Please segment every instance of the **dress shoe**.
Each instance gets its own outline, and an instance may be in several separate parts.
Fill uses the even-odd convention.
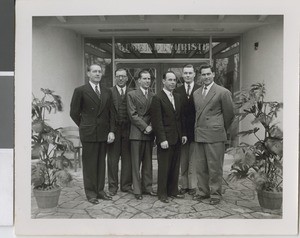
[[[196,189],[188,189],[188,193],[189,195],[193,195],[196,194]]]
[[[200,201],[205,199],[210,198],[210,195],[201,195],[197,194],[193,196],[193,200],[195,200]]]
[[[157,196],[157,193],[153,191],[149,192],[144,192],[142,193],[146,195]]]
[[[220,203],[220,199],[218,198],[211,198],[210,201],[209,205],[210,204],[211,205],[215,205]]]
[[[185,198],[185,195],[183,194],[179,194],[175,195],[171,195],[170,197],[173,198],[181,199]]]
[[[89,201],[87,202],[89,202],[96,205],[97,204],[99,204],[99,201],[95,198],[91,198],[87,200]]]
[[[115,196],[117,193],[117,191],[110,191],[108,192],[109,196]]]
[[[120,190],[123,192],[133,194],[133,190],[131,188],[127,190]]]
[[[179,190],[179,194],[184,194],[188,192],[188,189],[182,188]]]
[[[106,200],[112,200],[112,197],[105,194],[102,194],[98,196],[99,199]]]
[[[143,198],[141,194],[135,194],[135,198],[138,200],[142,200]]]
[[[169,202],[168,198],[160,198],[159,200],[164,203],[169,203]]]

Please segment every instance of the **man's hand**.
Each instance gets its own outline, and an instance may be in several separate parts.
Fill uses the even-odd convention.
[[[185,136],[183,136],[182,139],[182,144],[184,145],[187,141],[187,137]]]
[[[107,143],[111,143],[114,142],[115,138],[115,136],[113,132],[109,132],[108,136]]]
[[[164,141],[160,143],[161,148],[164,149],[168,149],[169,148],[168,141]]]
[[[144,134],[150,134],[152,132],[152,128],[149,124],[149,127],[148,125],[144,131]]]

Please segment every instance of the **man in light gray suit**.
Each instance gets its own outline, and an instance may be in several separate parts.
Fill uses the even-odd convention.
[[[150,120],[150,107],[152,99],[154,95],[149,89],[151,82],[151,77],[149,71],[143,70],[139,73],[138,84],[138,88],[132,91],[127,93],[127,107],[129,118],[131,122],[129,139],[131,144],[132,173],[133,191],[136,199],[141,200],[143,199],[142,194],[148,194],[153,196],[157,195],[152,190],[152,153],[154,137]],[[141,175],[140,172],[140,166],[142,166],[141,171]]]
[[[234,112],[231,94],[230,91],[214,83],[215,74],[212,67],[209,65],[203,65],[200,69],[200,76],[203,83],[203,86],[195,91],[193,95],[194,99],[196,112],[195,131],[195,146],[192,152],[192,158],[196,165],[196,170],[199,192],[195,197],[199,200],[210,198],[210,204],[213,205],[218,204],[222,195],[222,187],[223,165],[225,149],[225,142],[227,139],[227,132],[234,118]]]

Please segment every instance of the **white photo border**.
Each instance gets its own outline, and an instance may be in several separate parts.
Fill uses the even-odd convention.
[[[220,1],[211,0],[203,2],[191,0],[179,1],[180,0],[166,1],[154,0],[150,1],[132,0],[127,1],[115,0],[106,1],[100,0],[71,1],[63,0],[16,0],[16,46],[15,87],[15,217],[16,233],[22,235],[157,235],[297,235],[298,221],[298,172],[299,96],[299,6],[296,0],[277,1],[273,0],[254,0],[246,2],[234,0]],[[187,15],[191,14],[200,15],[222,15],[248,15],[273,14],[284,15],[284,43],[283,74],[284,78],[283,87],[284,110],[283,114],[284,144],[284,186],[283,214],[282,219],[257,219],[253,220],[245,219],[180,219],[176,220],[162,219],[130,219],[126,220],[108,219],[31,219],[31,187],[30,182],[31,126],[32,66],[32,16],[73,15],[119,15],[162,15],[169,14]]]

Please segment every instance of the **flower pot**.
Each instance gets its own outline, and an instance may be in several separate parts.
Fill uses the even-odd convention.
[[[257,194],[259,203],[262,208],[273,209],[271,210],[280,209],[282,205],[282,192],[278,192],[261,190],[257,190]]]
[[[36,199],[37,205],[39,209],[52,209],[57,207],[61,189],[60,187],[49,190],[43,190],[33,189],[33,193]]]

